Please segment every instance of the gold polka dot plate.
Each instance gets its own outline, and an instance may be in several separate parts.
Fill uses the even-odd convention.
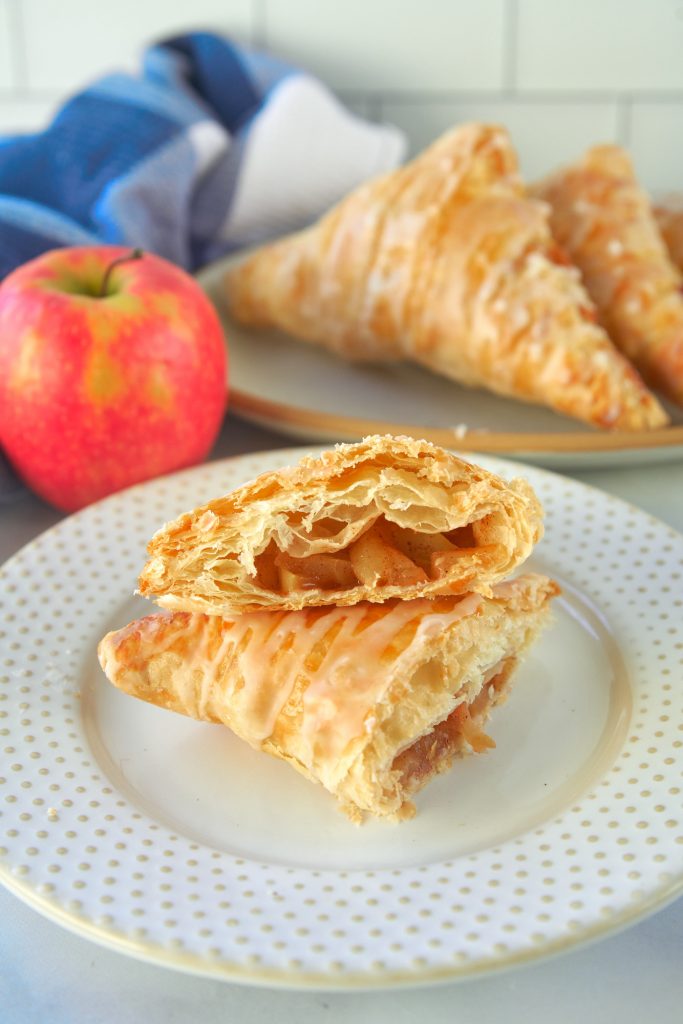
[[[619,929],[661,906],[683,890],[683,537],[636,509],[586,486],[538,469],[486,458],[481,463],[507,477],[524,472],[545,504],[548,529],[529,566],[556,577],[563,587],[552,623],[523,665],[510,700],[490,722],[497,749],[458,763],[417,797],[418,816],[400,825],[348,823],[330,796],[281,763],[251,750],[223,727],[195,722],[129,698],[108,685],[97,664],[96,644],[105,631],[121,626],[151,607],[132,595],[148,537],[162,522],[263,472],[295,461],[304,451],[292,449],[214,463],[125,491],[62,522],[20,552],[0,572],[0,878],[10,890],[55,921],[110,948],[181,970],[255,984],[336,989],[383,987],[460,978],[530,961]]]

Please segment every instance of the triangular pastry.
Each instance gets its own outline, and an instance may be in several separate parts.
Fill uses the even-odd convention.
[[[496,746],[482,728],[491,708],[506,697],[512,671],[543,624],[557,585],[543,576],[529,575],[496,585],[490,598],[475,594],[408,601],[218,617],[179,612],[154,614],[106,636],[99,645],[100,662],[109,680],[121,690],[156,705],[209,722],[221,722],[254,747],[284,760],[335,795],[348,813],[358,820],[364,812],[397,818],[410,817],[415,809],[409,797],[439,772],[446,770],[455,757]]]
[[[503,128],[473,124],[454,129],[406,166],[357,189],[313,227],[258,250],[226,274],[227,301],[234,317],[246,325],[279,327],[298,338],[324,345],[351,359],[410,359],[466,385],[485,387],[504,395],[548,405],[558,411],[601,427],[636,429],[660,426],[668,420],[662,408],[595,320],[595,311],[576,270],[568,264],[550,232],[547,207],[525,195],[509,137]]]
[[[296,466],[269,472],[230,493],[179,517],[156,533],[148,546],[149,557],[139,580],[140,593],[166,608],[220,615],[262,609],[291,609],[332,604],[342,605],[477,591],[488,594],[492,585],[512,572],[529,554],[542,533],[542,510],[532,490],[523,479],[508,483],[430,443],[407,438],[374,436],[356,444],[340,445],[318,457],[306,457]]]
[[[552,231],[581,271],[585,285],[598,309],[601,321],[618,347],[635,365],[648,383],[679,404],[683,402],[683,278],[671,260],[652,211],[649,197],[637,182],[630,158],[624,150],[613,144],[590,149],[580,161],[555,173],[534,188],[534,193],[550,203]]]

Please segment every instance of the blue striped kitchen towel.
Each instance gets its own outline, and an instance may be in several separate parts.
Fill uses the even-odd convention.
[[[48,249],[64,245],[104,243],[141,246],[191,270],[233,250],[303,226],[364,179],[397,166],[404,153],[403,133],[389,126],[372,125],[349,112],[320,81],[270,55],[248,49],[211,33],[192,33],[167,40],[146,50],[140,75],[110,74],[68,100],[44,132],[0,138],[0,280],[14,267]]]

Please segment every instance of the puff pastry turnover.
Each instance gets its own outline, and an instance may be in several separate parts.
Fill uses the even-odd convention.
[[[637,367],[647,382],[679,404],[683,403],[683,278],[670,259],[651,208],[649,197],[637,182],[631,162],[625,151],[613,144],[590,149],[580,161],[556,173],[534,188],[535,193],[550,202],[552,231],[580,269],[587,288],[597,306],[601,321],[616,344]]]
[[[510,138],[501,127],[472,124],[445,135],[409,165],[360,187],[313,227],[256,251],[226,276],[227,299],[233,316],[246,325],[278,327],[298,338],[325,345],[348,359],[410,359],[466,385],[486,387],[504,395],[540,403],[597,426],[632,429],[656,427],[666,422],[666,414],[597,322],[593,305],[580,280],[551,236],[547,207],[525,195]]]
[[[216,614],[263,609],[290,609],[331,604],[344,605],[475,591],[488,594],[492,585],[515,569],[529,554],[542,533],[542,509],[529,485],[520,479],[509,483],[427,442],[407,438],[372,436],[357,444],[339,445],[317,457],[305,457],[298,465],[270,473],[165,525],[151,540],[139,584],[140,592],[166,608]]]
[[[489,598],[477,594],[341,607],[254,613],[228,618],[177,612],[152,615],[104,637],[98,655],[108,679],[121,690],[159,706],[209,722],[222,723],[254,747],[280,758],[333,793],[356,821],[365,813],[402,819],[415,813],[409,797],[462,754],[482,751],[495,745],[482,729],[490,710],[506,697],[512,671],[545,620],[556,585],[543,576],[529,575],[497,585]]]

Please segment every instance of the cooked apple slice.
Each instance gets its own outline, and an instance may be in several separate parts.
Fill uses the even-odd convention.
[[[274,560],[278,570],[280,586],[283,593],[287,593],[308,588],[335,589],[351,587],[357,585],[357,579],[351,564],[346,559],[327,554],[316,554],[301,558],[296,558],[284,553],[279,553]]]
[[[435,552],[450,551],[455,547],[442,533],[419,533],[408,528],[403,528],[386,520],[383,526],[383,533],[386,540],[391,546],[429,574],[432,566],[432,556]]]
[[[360,583],[369,586],[392,586],[413,585],[428,582],[428,575],[406,555],[390,544],[385,537],[381,524],[377,522],[349,547],[350,563]]]

